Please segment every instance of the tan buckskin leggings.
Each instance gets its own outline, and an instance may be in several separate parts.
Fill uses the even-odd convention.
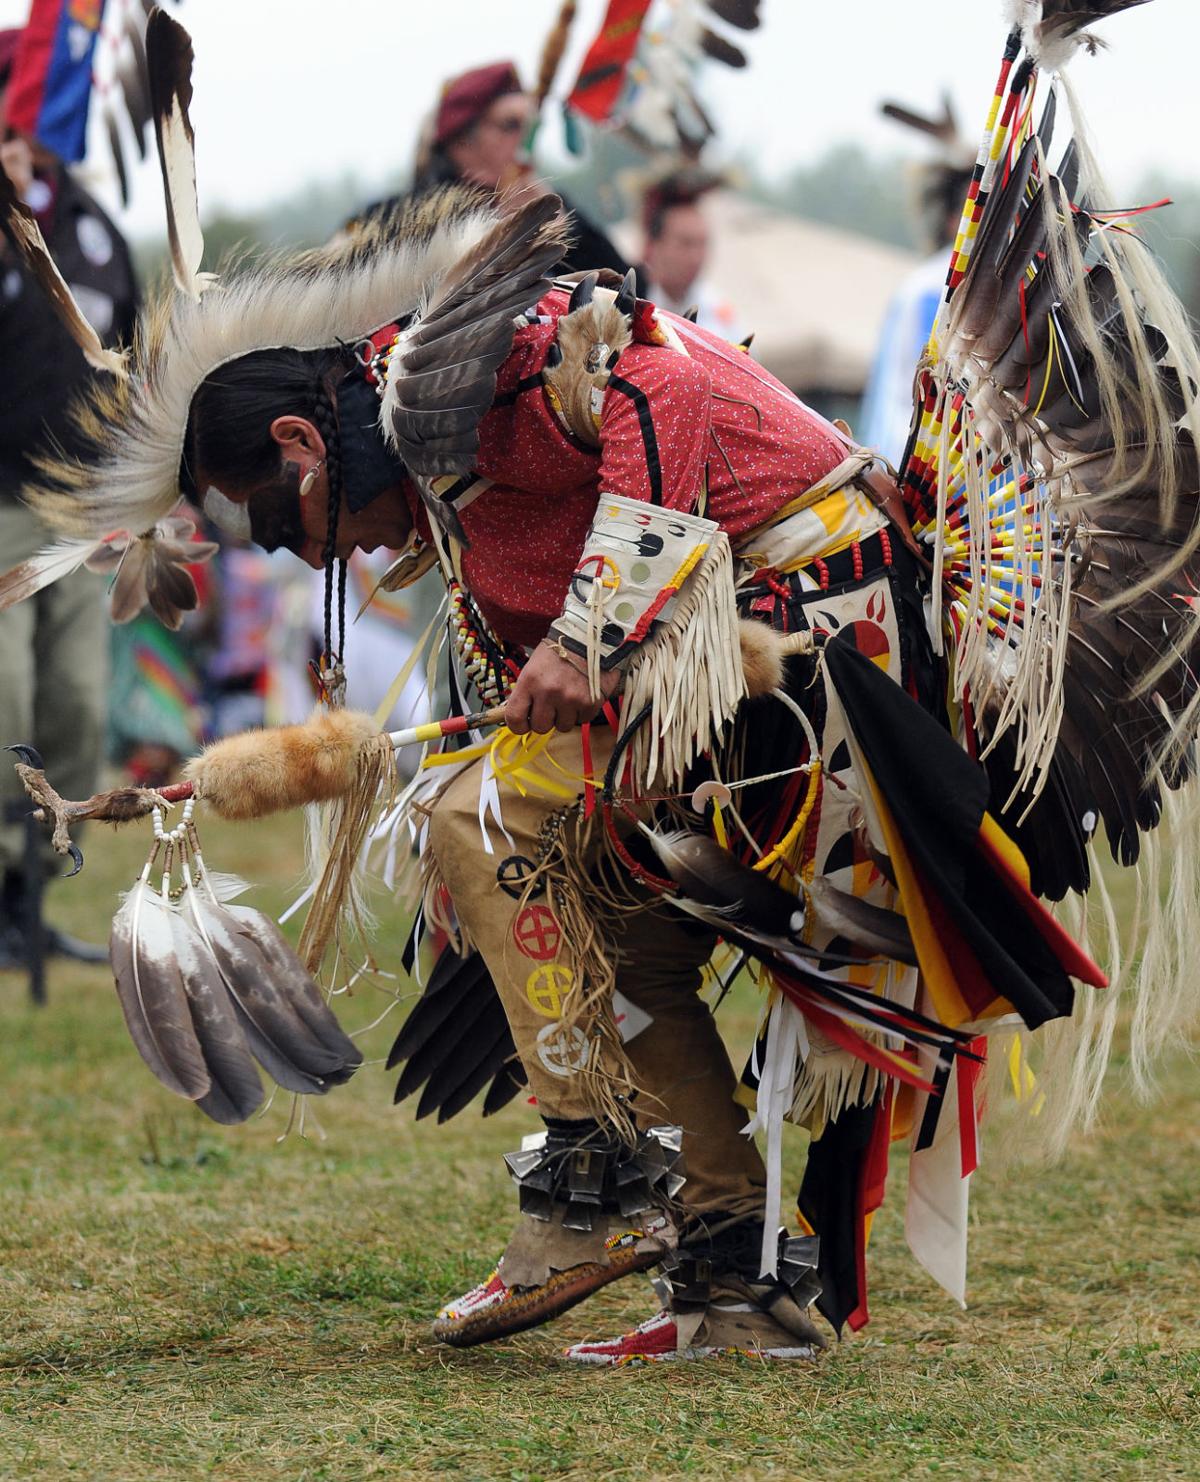
[[[547,1116],[574,1119],[593,1115],[577,1072],[582,1057],[594,1052],[580,1029],[560,1024],[561,1003],[575,980],[576,964],[545,890],[523,903],[519,898],[538,855],[539,829],[563,801],[500,783],[501,811],[511,846],[491,819],[488,826],[495,853],[485,852],[479,823],[483,763],[478,760],[454,778],[436,801],[431,814],[430,843],[458,917],[490,969],[539,1110]],[[697,996],[702,968],[714,945],[712,936],[665,906],[628,915],[614,942],[617,988],[633,1021],[643,1012],[652,1021],[626,1041],[625,1048],[640,1094],[634,1107],[641,1124],[673,1123],[683,1127],[687,1182],[679,1198],[687,1211],[762,1214],[766,1175],[755,1143],[741,1133],[748,1116],[733,1100],[736,1078],[709,1007]],[[555,735],[545,754],[572,777],[584,772],[580,733]],[[590,733],[593,774],[601,778],[612,748],[612,732],[599,726]]]

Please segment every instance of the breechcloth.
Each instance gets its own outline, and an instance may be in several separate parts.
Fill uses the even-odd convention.
[[[481,760],[457,775],[433,805],[429,840],[459,921],[489,967],[541,1114],[571,1120],[593,1116],[596,1110],[579,1072],[586,1058],[603,1075],[606,1045],[563,1019],[580,967],[545,888],[522,898],[546,822],[562,803],[556,798],[502,787],[503,824],[511,845],[491,826],[495,854],[483,851],[480,829]],[[710,1009],[698,996],[702,967],[713,950],[713,935],[643,894],[642,909],[621,915],[619,933],[609,944],[614,957],[618,1005],[636,1031],[623,1045],[639,1093],[631,1109],[641,1126],[669,1123],[683,1127],[687,1184],[680,1197],[688,1210],[756,1214],[762,1210],[765,1182],[763,1164],[753,1141],[742,1133],[747,1115],[734,1101],[736,1078]],[[585,770],[579,733],[554,736],[543,758],[574,777]],[[608,728],[593,727],[589,738],[593,775],[602,776],[614,741]],[[583,833],[578,867],[601,864],[600,829]]]

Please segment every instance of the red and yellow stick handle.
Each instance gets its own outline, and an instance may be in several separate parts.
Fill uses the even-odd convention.
[[[466,715],[438,720],[388,733],[394,749],[462,734],[468,731],[498,724],[503,720],[504,714],[503,706]]]

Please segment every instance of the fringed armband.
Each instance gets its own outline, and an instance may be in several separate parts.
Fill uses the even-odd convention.
[[[617,496],[603,495],[577,565],[562,615],[551,628],[550,637],[586,660],[592,695],[599,700],[601,674],[619,666],[627,669],[625,715],[634,715],[650,703],[651,719],[634,744],[634,764],[639,780],[647,781],[661,770],[665,779],[678,779],[697,753],[706,750],[747,692],[739,651],[732,557],[726,536],[712,520]]]

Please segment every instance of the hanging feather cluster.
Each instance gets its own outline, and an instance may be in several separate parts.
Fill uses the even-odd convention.
[[[149,531],[128,540],[123,549],[120,542],[106,541],[86,563],[90,570],[111,575],[110,608],[113,621],[120,624],[133,620],[147,605],[164,626],[177,631],[186,613],[195,609],[199,597],[189,566],[209,561],[219,548],[215,542],[194,541],[195,524],[184,517],[167,517]]]
[[[152,886],[149,876],[164,845],[159,819],[159,837],[138,882],[125,897],[113,923],[110,955],[120,1001],[133,1042],[150,1070],[170,1090],[194,1102],[216,1122],[241,1123],[263,1104],[264,1092],[256,1063],[282,1088],[300,1094],[322,1094],[347,1080],[362,1061],[362,1054],[341,1029],[312,977],[307,973],[273,921],[254,909],[229,903],[244,886],[207,875],[192,825],[186,825],[165,839],[166,856],[161,887]],[[180,852],[178,880],[172,874],[173,852]]]
[[[189,567],[207,562],[219,549],[215,543],[194,540],[195,524],[183,517],[168,517],[137,537],[123,532],[102,540],[70,539],[59,541],[0,576],[0,611],[24,600],[63,577],[83,567],[111,578],[110,609],[114,623],[127,623],[148,605],[162,624],[177,631],[186,613],[195,609],[199,596]]]

